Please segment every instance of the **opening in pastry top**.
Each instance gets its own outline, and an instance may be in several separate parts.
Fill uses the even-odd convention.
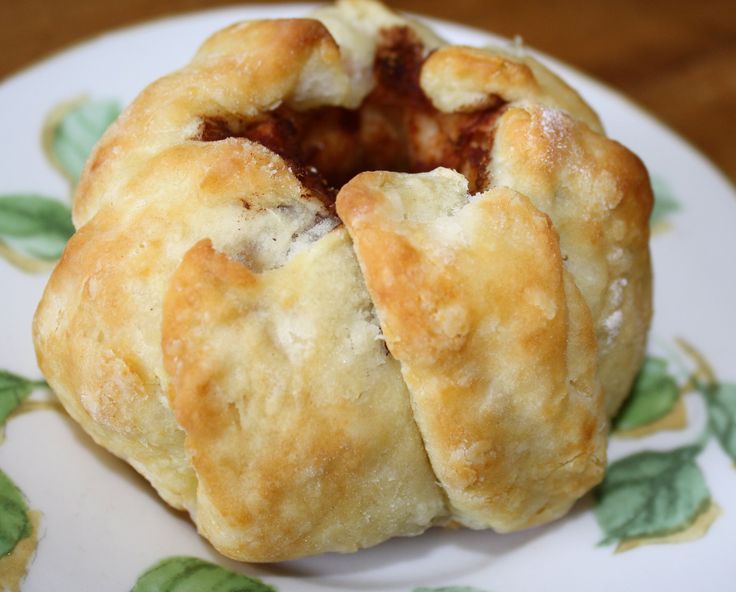
[[[323,107],[300,112],[283,106],[254,120],[244,121],[235,117],[210,117],[203,120],[197,140],[214,141],[234,136],[247,138],[260,143],[285,158],[305,186],[331,205],[340,187],[360,172],[378,170],[415,173],[428,171],[440,166],[456,169],[467,177],[471,194],[489,187],[487,172],[495,123],[505,104],[500,98],[489,107],[472,112],[443,113],[434,108],[419,86],[419,75],[426,56],[421,42],[409,27],[395,27],[382,30],[373,66],[374,88],[357,110],[338,107]]]

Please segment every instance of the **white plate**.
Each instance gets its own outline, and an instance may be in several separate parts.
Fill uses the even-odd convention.
[[[186,518],[168,510],[141,478],[120,461],[93,445],[88,437],[60,412],[37,411],[10,418],[0,453],[0,466],[26,494],[30,507],[42,513],[41,539],[23,590],[129,590],[143,571],[166,556],[193,555],[260,578],[284,592],[331,588],[345,590],[412,590],[418,586],[473,586],[487,591],[510,592],[534,589],[576,591],[733,589],[736,572],[730,555],[736,536],[736,470],[713,438],[696,461],[704,473],[712,497],[724,511],[704,537],[690,543],[654,545],[615,555],[612,547],[596,546],[603,536],[587,499],[569,516],[555,524],[512,535],[462,530],[435,530],[416,538],[395,540],[349,556],[329,555],[279,565],[253,566],[227,561],[202,540]],[[655,234],[652,243],[656,281],[656,310],[651,343],[673,359],[676,336],[683,336],[703,353],[723,381],[736,381],[736,351],[733,335],[736,324],[734,257],[736,250],[736,193],[723,176],[680,138],[614,92],[553,60],[542,58],[582,93],[601,115],[609,134],[637,152],[652,173],[679,202],[679,209],[668,216],[667,230]],[[35,192],[67,199],[70,187],[44,157],[39,140],[43,119],[58,104],[83,95],[129,102],[145,85],[161,75],[185,64],[206,36],[235,20],[303,15],[310,9],[302,5],[226,9],[167,19],[105,35],[64,52],[0,84],[3,143],[0,165],[0,193]],[[0,368],[39,379],[30,334],[31,317],[48,275],[28,274],[0,259],[1,310],[0,317]],[[699,396],[686,397],[690,427],[680,432],[663,432],[641,440],[612,440],[610,456],[616,458],[649,448],[666,450],[693,441],[706,422],[706,408]],[[447,23],[432,23],[450,41],[479,45],[500,41],[486,33]]]

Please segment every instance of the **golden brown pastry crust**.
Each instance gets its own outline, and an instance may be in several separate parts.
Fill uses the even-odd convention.
[[[649,236],[648,221],[652,205],[652,195],[647,173],[640,160],[630,151],[562,112],[539,106],[524,109],[512,107],[499,118],[490,165],[494,185],[510,187],[529,197],[535,207],[548,214],[557,230],[566,264],[592,313],[599,349],[599,375],[605,390],[607,413],[613,415],[628,393],[634,375],[644,354],[646,331],[651,319],[651,276],[648,243]]]
[[[651,309],[647,219],[652,205],[647,173],[634,155],[604,136],[598,118],[573,89],[531,58],[500,50],[448,47],[430,31],[369,0],[342,0],[309,18],[235,24],[208,39],[188,66],[148,86],[105,134],[88,162],[75,196],[74,221],[78,229],[51,277],[33,324],[39,366],[69,412],[95,440],[136,467],[172,506],[185,509],[219,550],[240,560],[271,561],[327,551],[350,551],[455,518],[473,527],[520,528],[557,517],[600,478],[607,418],[624,398],[641,360]],[[461,175],[443,169],[418,175],[375,173],[358,176],[341,191],[335,213],[333,183],[351,174],[363,160],[416,173],[447,165],[463,173],[480,196],[470,197]]]
[[[468,526],[506,531],[527,527],[556,518],[602,477],[605,454],[605,421],[600,386],[596,378],[596,346],[590,314],[572,280],[564,270],[558,239],[549,219],[522,196],[504,188],[477,195],[468,205],[467,182],[459,173],[440,169],[428,174],[363,173],[346,185],[337,198],[338,213],[348,228],[390,351],[400,362],[432,466],[447,493],[454,518]]]
[[[39,365],[72,416],[99,442],[129,462],[149,479],[168,503],[195,512],[196,479],[184,448],[184,434],[171,412],[166,397],[169,384],[161,349],[161,323],[163,298],[171,276],[189,247],[211,235],[217,247],[226,253],[250,253],[251,264],[269,268],[279,264],[290,247],[292,236],[312,227],[314,220],[330,215],[318,199],[304,200],[302,185],[277,156],[261,146],[247,141],[233,139],[215,143],[189,143],[173,147],[151,159],[126,186],[124,195],[137,198],[134,208],[126,200],[106,206],[74,235],[51,278],[33,323]],[[246,194],[257,195],[261,209],[245,210],[242,200]],[[290,217],[276,217],[271,209],[290,212]],[[266,235],[271,250],[259,248]]]
[[[332,550],[353,550],[374,544],[396,534],[417,534],[445,515],[444,500],[427,460],[398,367],[379,339],[380,332],[345,230],[341,227],[304,250],[280,268],[258,274],[216,252],[206,240],[190,249],[171,280],[164,307],[163,346],[167,369],[172,379],[171,406],[186,435],[199,481],[199,525],[206,536],[219,538],[221,552],[258,561],[272,561]]]

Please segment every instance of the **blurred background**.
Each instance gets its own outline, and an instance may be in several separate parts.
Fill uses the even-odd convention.
[[[510,37],[521,35],[526,44],[562,60],[621,91],[685,137],[721,168],[732,180],[736,182],[736,0],[522,0],[388,0],[387,4],[400,9],[458,22]],[[58,50],[102,32],[157,17],[219,6],[249,3],[218,0],[124,0],[120,3],[94,0],[0,0],[0,79]]]

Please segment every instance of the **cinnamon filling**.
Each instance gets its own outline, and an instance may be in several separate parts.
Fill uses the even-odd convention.
[[[425,59],[423,45],[409,27],[396,27],[383,30],[374,63],[375,87],[357,110],[335,107],[325,107],[302,111],[281,107],[256,119],[245,122],[236,118],[212,117],[203,119],[198,141],[214,141],[236,136],[258,142],[283,157],[306,188],[331,206],[340,187],[360,172],[372,170],[387,170],[413,173],[429,171],[439,166],[455,169],[467,177],[471,194],[487,189],[490,183],[487,172],[496,122],[505,104],[500,98],[490,107],[468,113],[443,113],[434,108],[419,85],[419,75]]]

